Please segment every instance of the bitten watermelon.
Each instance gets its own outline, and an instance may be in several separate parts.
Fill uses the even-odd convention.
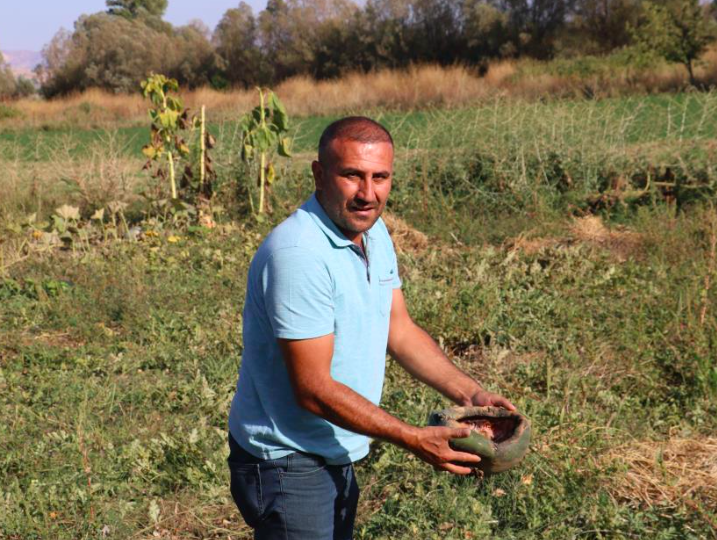
[[[480,455],[483,460],[475,466],[486,474],[492,474],[505,471],[517,465],[527,453],[530,442],[531,430],[530,422],[524,415],[501,408],[488,406],[489,407],[454,407],[432,413],[429,418],[429,425],[456,428],[469,427],[473,430],[469,437],[451,440],[451,446],[455,449]]]

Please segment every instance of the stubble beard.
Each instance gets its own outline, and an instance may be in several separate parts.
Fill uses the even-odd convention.
[[[380,217],[385,207],[385,204],[380,204],[375,207],[375,214],[370,219],[364,220],[355,215],[352,215],[352,211],[347,206],[336,206],[331,204],[327,204],[323,197],[319,197],[319,201],[329,217],[341,230],[356,234],[361,234],[367,231],[373,227]]]

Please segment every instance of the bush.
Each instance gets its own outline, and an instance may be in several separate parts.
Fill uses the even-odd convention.
[[[5,62],[1,54],[0,55],[0,99],[11,97],[15,94],[16,88],[16,82],[12,72]]]
[[[20,98],[24,97],[28,97],[36,94],[36,89],[35,84],[31,80],[21,76],[17,78],[15,96]]]
[[[139,83],[152,72],[163,72],[178,80],[183,86],[194,87],[207,84],[213,70],[215,54],[205,35],[197,28],[190,26],[174,29],[169,25],[150,19],[132,19],[102,13],[82,17],[77,21],[73,34],[60,31],[43,50],[43,62],[39,70],[42,92],[47,98],[95,87],[115,92],[136,92],[139,88]]]
[[[0,103],[0,120],[15,118],[19,117],[23,114],[21,112],[11,106]]]

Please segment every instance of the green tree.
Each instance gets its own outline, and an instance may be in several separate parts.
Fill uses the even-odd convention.
[[[106,0],[109,14],[118,15],[126,18],[133,19],[143,16],[150,16],[160,18],[164,15],[168,5],[168,0]]]
[[[21,75],[16,80],[16,86],[15,95],[18,97],[26,97],[34,95],[36,92],[36,87],[31,80]]]
[[[272,74],[271,79],[275,81],[282,80],[292,76],[308,72],[311,59],[311,48],[309,44],[311,30],[310,23],[300,10],[300,6],[294,0],[268,0],[266,9],[260,13],[258,21],[262,50],[269,62]]]
[[[635,26],[641,13],[641,0],[578,0],[571,18],[570,33],[576,40],[577,52],[593,54],[605,53],[629,44],[631,39],[629,28]]]
[[[464,56],[465,44],[461,30],[462,22],[461,3],[457,0],[412,0],[411,9],[410,30],[407,35],[410,42],[410,49],[414,55],[412,61],[436,63],[443,65],[455,64],[457,58]]]
[[[462,7],[463,29],[466,46],[466,61],[470,63],[482,62],[482,60],[501,56],[509,56],[513,49],[508,38],[508,16],[496,7],[482,0],[464,0]]]
[[[213,40],[218,55],[221,59],[223,78],[232,85],[251,86],[261,83],[261,73],[262,55],[258,45],[258,33],[257,22],[250,6],[242,1],[237,8],[227,10],[214,31]]]
[[[1,53],[0,54],[0,99],[14,96],[16,91],[16,81],[12,71],[5,61]]]
[[[691,86],[697,85],[694,73],[694,64],[713,40],[715,36],[714,23],[710,19],[707,8],[701,5],[698,0],[672,0],[660,4],[649,2],[643,3],[643,19],[633,33],[637,45],[647,53],[656,54],[669,61],[683,64],[687,69]]]
[[[168,74],[179,81],[181,86],[190,88],[208,85],[212,76],[218,71],[219,58],[209,38],[208,29],[202,26],[199,21],[193,21],[185,26],[174,28],[170,41],[172,45],[172,53],[168,59]]]
[[[61,28],[43,48],[41,53],[42,59],[39,65],[34,69],[40,83],[41,91],[46,97],[50,97],[71,92],[80,89],[83,79],[84,51],[73,39],[77,34],[77,30],[73,33]]]
[[[573,12],[576,0],[499,0],[495,3],[508,14],[509,22],[509,31],[519,54],[526,53],[539,58],[547,58],[553,55],[555,38],[564,28],[569,14]]]
[[[263,55],[268,65],[271,80],[278,81],[295,75],[306,74],[317,76],[325,76],[322,72],[323,68],[318,58],[318,52],[322,47],[321,38],[325,35],[334,40],[336,36],[330,27],[336,24],[340,25],[349,20],[356,7],[350,0],[269,0],[266,8],[258,17],[259,40]]]
[[[411,0],[368,0],[364,8],[358,12],[351,28],[351,38],[348,44],[361,44],[352,53],[352,57],[359,60],[361,68],[365,71],[380,68],[395,68],[406,67],[411,61],[412,53],[409,35],[411,22]]]
[[[43,60],[38,72],[43,94],[49,97],[80,91],[90,88],[100,88],[114,92],[131,92],[152,72],[160,72],[177,79],[180,85],[191,87],[206,85],[216,68],[216,55],[206,35],[206,29],[195,24],[177,28],[170,27],[169,32],[150,24],[147,18],[129,19],[101,12],[78,19],[73,32],[59,32],[43,50]]]

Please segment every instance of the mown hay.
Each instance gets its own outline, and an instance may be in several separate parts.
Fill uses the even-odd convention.
[[[588,215],[584,217],[575,219],[571,227],[571,234],[575,240],[605,248],[614,254],[619,260],[624,261],[640,249],[642,242],[642,236],[638,233],[627,230],[611,230],[606,227],[599,216]]]
[[[413,228],[400,218],[385,211],[382,217],[391,236],[396,250],[399,253],[405,252],[414,253],[422,252],[428,247],[429,241],[427,236],[423,233]]]
[[[621,464],[627,468],[624,478],[609,488],[616,497],[622,500],[640,503],[647,505],[661,505],[678,506],[684,503],[694,508],[700,504],[708,508],[717,508],[717,437],[707,437],[702,439],[672,438],[666,441],[636,441],[612,449],[606,456],[606,461],[611,464]]]
[[[508,249],[521,252],[529,255],[537,253],[546,248],[579,244],[584,244],[609,250],[619,261],[624,261],[639,251],[643,243],[643,237],[638,233],[624,229],[613,230],[608,228],[599,216],[590,215],[574,219],[569,228],[568,237],[564,238],[558,237],[532,238],[522,235],[508,242]]]
[[[520,251],[528,255],[532,255],[539,252],[548,247],[552,247],[566,243],[564,239],[547,237],[531,238],[524,235],[521,235],[508,241],[507,244],[508,249],[512,251]]]

